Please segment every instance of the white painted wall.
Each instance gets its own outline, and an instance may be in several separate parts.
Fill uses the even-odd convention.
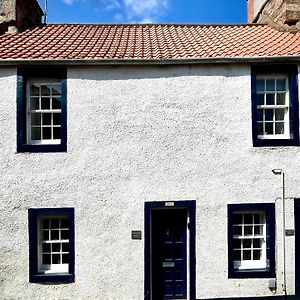
[[[262,8],[268,0],[253,0],[254,4],[254,20],[256,17],[260,12]]]
[[[144,240],[131,240],[131,230],[144,230],[144,201],[197,200],[196,253],[196,292],[197,298],[260,296],[273,294],[268,290],[268,279],[228,279],[227,266],[227,203],[276,202],[277,241],[276,250],[278,285],[278,294],[282,294],[281,200],[280,177],[272,175],[271,168],[283,168],[286,174],[288,228],[293,228],[293,198],[300,196],[299,164],[300,152],[298,147],[262,148],[252,148],[251,132],[250,66],[145,67],[69,68],[68,73],[68,153],[16,153],[16,69],[0,69],[0,171],[1,175],[0,184],[0,299],[143,299],[144,281]],[[75,207],[75,268],[76,276],[75,283],[54,285],[28,283],[28,207]],[[288,291],[294,293],[294,237],[287,237]]]

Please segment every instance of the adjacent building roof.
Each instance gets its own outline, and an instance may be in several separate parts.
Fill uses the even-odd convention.
[[[146,24],[142,25],[107,25],[85,24],[50,24],[30,29],[18,34],[13,35],[8,33],[0,36],[0,61],[28,60],[83,61],[122,61],[173,60],[192,60],[237,58],[278,57],[298,57],[300,53],[300,33],[294,34],[287,32],[282,32],[265,25],[252,24],[244,25],[173,25],[169,24],[163,25]]]

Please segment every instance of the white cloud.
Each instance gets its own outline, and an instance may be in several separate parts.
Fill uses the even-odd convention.
[[[125,9],[126,17],[130,20],[134,18],[137,18],[141,20],[154,21],[157,17],[161,16],[165,13],[168,8],[169,4],[169,0],[123,0],[124,5]]]
[[[71,5],[76,1],[74,0],[62,0],[65,4],[70,5]]]
[[[93,3],[94,9],[95,12],[100,13],[107,12],[112,13],[113,20],[118,23],[152,23],[159,22],[160,18],[166,14],[168,10],[169,6],[171,0],[96,0],[61,0],[70,5],[75,2],[84,1],[89,1],[90,4]]]
[[[122,6],[121,2],[118,0],[99,0],[100,5],[103,9],[108,10],[113,10],[120,9]]]

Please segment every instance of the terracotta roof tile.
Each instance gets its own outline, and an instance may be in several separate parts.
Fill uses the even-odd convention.
[[[191,58],[196,59],[212,57],[218,58],[244,57],[300,55],[300,33],[296,34],[282,32],[265,25],[160,25],[111,25],[65,24],[50,24],[30,29],[16,35],[6,34],[0,36],[0,59],[95,59],[99,60],[104,59],[180,59]]]

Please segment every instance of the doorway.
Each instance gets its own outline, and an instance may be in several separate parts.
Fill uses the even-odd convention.
[[[175,202],[153,202],[145,204],[145,298],[150,300],[173,299],[194,299],[195,289],[195,201],[177,201]]]

